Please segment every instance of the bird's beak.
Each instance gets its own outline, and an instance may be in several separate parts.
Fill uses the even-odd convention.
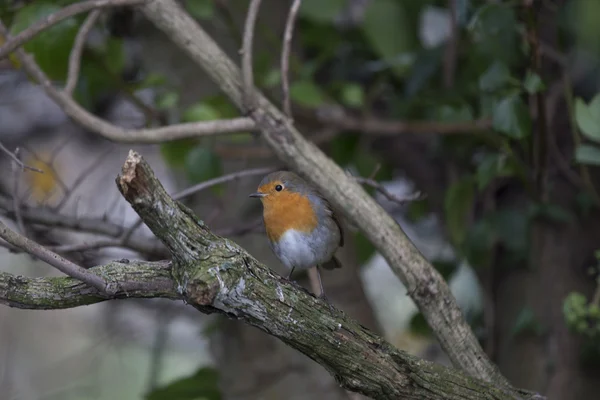
[[[257,192],[250,194],[249,197],[254,198],[262,198],[266,196],[266,194],[264,193]]]

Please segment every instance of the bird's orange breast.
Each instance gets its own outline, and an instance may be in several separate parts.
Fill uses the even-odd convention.
[[[310,233],[318,226],[318,220],[314,210],[308,198],[297,193],[289,192],[284,192],[268,196],[263,199],[263,215],[267,236],[272,241],[278,242],[281,237],[287,230],[292,229],[303,232]]]

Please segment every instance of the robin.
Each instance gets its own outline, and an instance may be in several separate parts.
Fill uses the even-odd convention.
[[[295,269],[305,270],[312,267],[316,267],[321,293],[320,297],[325,298],[319,270],[319,267],[331,270],[342,266],[334,255],[337,249],[343,246],[343,233],[339,222],[335,215],[329,202],[313,187],[293,172],[285,171],[278,171],[265,176],[259,185],[257,192],[248,197],[259,198],[263,205],[263,217],[266,233],[272,250],[279,259],[290,271],[287,277],[288,281]]]

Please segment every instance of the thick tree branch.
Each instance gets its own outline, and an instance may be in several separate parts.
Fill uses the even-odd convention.
[[[170,274],[170,263],[165,261],[157,262],[143,262],[123,260],[88,269],[90,272],[103,277],[108,281],[115,283],[116,291],[110,295],[70,277],[32,278],[0,272],[0,304],[16,308],[41,310],[48,309],[62,309],[88,305],[111,299],[132,298],[164,298],[175,299],[180,298]]]
[[[112,286],[100,276],[93,273],[79,266],[31,240],[13,231],[0,220],[0,237],[11,245],[21,249],[47,263],[64,273],[85,283],[101,291],[113,292]]]
[[[443,347],[455,365],[465,370],[474,376],[509,387],[508,383],[484,352],[463,316],[444,279],[420,253],[392,218],[349,176],[313,144],[306,141],[285,116],[263,96],[257,92],[258,107],[250,114],[263,133],[263,137],[275,154],[312,183],[355,223],[361,229],[387,260],[390,266],[408,289],[411,296],[436,334]],[[173,0],[154,0],[140,7],[146,17],[162,30],[197,63],[201,66],[240,109],[244,109],[242,84],[240,71],[204,30]]]

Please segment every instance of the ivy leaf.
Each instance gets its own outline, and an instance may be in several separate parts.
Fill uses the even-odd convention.
[[[575,155],[577,161],[580,163],[600,166],[600,148],[595,146],[589,145],[584,144],[577,147]]]
[[[155,105],[157,109],[162,110],[166,110],[174,108],[179,102],[179,94],[174,91],[166,92],[158,95],[155,101]]]
[[[464,242],[466,231],[466,221],[469,213],[473,205],[475,192],[473,180],[471,176],[467,176],[453,183],[447,191],[444,200],[444,207],[446,223],[451,240],[456,244],[460,244]]]
[[[185,167],[188,178],[191,183],[198,183],[218,177],[222,174],[222,163],[220,157],[210,148],[202,146],[197,146],[188,152],[185,158]],[[221,186],[215,186],[210,189],[217,194],[219,194],[223,191]]]
[[[513,176],[516,171],[514,164],[505,154],[487,154],[480,163],[477,168],[476,177],[477,178],[478,190],[481,191],[487,187],[495,178]]]
[[[480,76],[479,81],[479,86],[480,90],[487,92],[493,92],[498,90],[502,88],[510,81],[511,77],[510,72],[507,66],[503,62],[496,61]]]
[[[343,86],[341,96],[342,100],[344,104],[350,107],[359,107],[363,106],[364,102],[364,92],[362,86],[354,83],[350,83]]]
[[[160,145],[160,151],[167,164],[173,167],[183,167],[185,164],[186,157],[189,152],[193,149],[197,142],[195,139],[184,139],[180,140],[174,141],[164,143]]]
[[[410,52],[412,46],[411,39],[411,32],[407,28],[410,24],[405,12],[402,2],[394,0],[377,0],[369,3],[364,16],[363,27],[363,31],[367,39],[377,54],[379,54],[382,60],[392,62],[404,53]],[[403,77],[407,70],[398,64],[391,69],[400,77]]]
[[[511,338],[528,333],[539,335],[543,333],[542,326],[536,318],[531,308],[525,307],[521,311],[518,315],[514,325],[509,334]]]
[[[360,136],[361,135],[353,133],[350,133],[339,136],[331,141],[329,148],[329,152],[332,158],[338,165],[342,166],[346,166],[353,160],[357,150],[359,142]]]
[[[49,28],[25,43],[24,49],[33,55],[37,63],[48,76],[53,80],[62,80],[66,79],[68,68],[69,55],[79,28],[79,24],[77,18],[69,18]],[[61,7],[50,2],[41,1],[37,1],[20,8],[14,16],[13,23],[10,30],[11,34],[16,35],[40,20],[60,10]]]
[[[515,139],[524,139],[531,133],[532,124],[529,112],[526,106],[522,100],[518,95],[514,94],[501,100],[494,108],[492,118],[492,124],[494,129],[506,135]]]
[[[516,28],[518,25],[514,9],[510,6],[506,4],[488,4],[479,8],[473,17],[469,25],[469,29],[479,53],[492,60],[497,60],[502,62],[509,66],[514,66],[519,57],[518,34]]]
[[[186,8],[189,13],[194,17],[200,19],[209,19],[214,16],[215,10],[214,0],[186,0]]]
[[[330,0],[326,1],[318,0],[304,0],[301,5],[299,12],[300,16],[311,20],[315,22],[326,23],[331,23],[340,13],[346,4],[346,0]]]
[[[314,82],[310,81],[298,81],[290,86],[290,96],[294,101],[303,106],[308,107],[315,108],[321,105],[325,102],[326,95],[324,93]]]
[[[182,122],[194,122],[216,120],[222,117],[218,110],[205,102],[201,102],[192,105],[185,110],[182,115]]]
[[[600,143],[600,95],[596,95],[592,100],[588,106],[581,98],[577,98],[575,102],[575,115],[578,126],[584,136],[593,141]]]
[[[528,69],[526,77],[523,84],[525,90],[530,94],[535,94],[541,91],[545,90],[545,86],[540,76]]]
[[[222,396],[218,384],[218,372],[213,368],[202,367],[196,373],[188,377],[177,380],[165,386],[155,389],[144,397],[147,400],[221,400]]]

